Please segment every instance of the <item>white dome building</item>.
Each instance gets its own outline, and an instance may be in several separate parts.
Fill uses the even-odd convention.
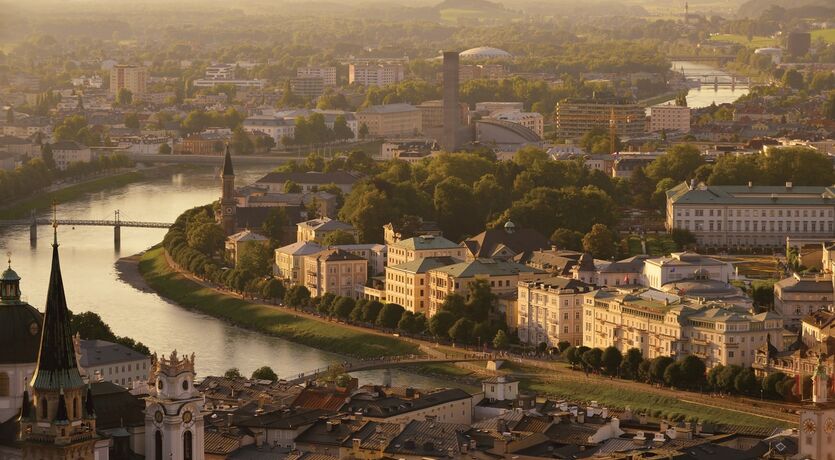
[[[480,60],[495,59],[505,59],[514,57],[508,52],[501,49],[490,47],[476,47],[464,51],[459,54],[462,59]]]

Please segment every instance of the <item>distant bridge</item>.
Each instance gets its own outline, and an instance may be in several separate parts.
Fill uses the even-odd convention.
[[[671,61],[701,62],[717,62],[723,64],[732,61],[736,59],[736,55],[700,55],[694,56],[675,55],[667,57]]]
[[[281,380],[291,384],[298,384],[307,381],[317,379],[332,372],[349,373],[403,366],[413,365],[447,363],[484,361],[494,359],[493,355],[489,353],[475,353],[463,355],[444,357],[421,356],[413,355],[405,357],[390,357],[353,363],[341,364],[335,364],[309,371],[296,374]]]
[[[166,229],[171,227],[174,223],[162,222],[138,221],[120,219],[120,210],[114,211],[114,219],[54,219],[36,218],[33,211],[31,219],[18,219],[0,220],[0,227],[5,226],[23,226],[28,225],[30,228],[30,243],[34,246],[37,241],[37,227],[43,225],[80,226],[102,226],[114,228],[114,243],[117,247],[120,245],[121,227],[144,228],[151,228]]]

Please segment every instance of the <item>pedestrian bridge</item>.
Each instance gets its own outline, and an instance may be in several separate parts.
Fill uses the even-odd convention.
[[[120,210],[115,210],[113,219],[57,219],[35,218],[34,210],[30,219],[16,219],[0,220],[0,227],[9,226],[29,226],[30,230],[30,242],[34,247],[37,242],[37,227],[42,225],[78,226],[98,226],[113,227],[114,231],[114,244],[118,247],[120,244],[122,227],[141,228],[151,228],[166,229],[172,226],[174,223],[164,222],[122,220],[120,216]]]
[[[296,374],[282,379],[288,384],[297,384],[316,379],[333,372],[344,373],[349,373],[403,366],[414,365],[448,363],[485,361],[495,359],[491,353],[472,353],[470,354],[460,354],[444,356],[431,356],[413,355],[392,357],[335,364]]]

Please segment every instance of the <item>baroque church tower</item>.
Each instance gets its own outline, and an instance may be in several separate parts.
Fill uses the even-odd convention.
[[[20,440],[23,445],[23,458],[46,460],[94,460],[96,456],[96,444],[99,438],[96,432],[96,419],[91,390],[83,381],[77,363],[70,331],[70,318],[65,296],[59,259],[57,229],[53,246],[52,263],[37,364],[30,383],[31,400],[28,393],[24,391],[20,419]]]
[[[828,401],[830,382],[826,367],[821,359],[813,376],[813,389],[812,404],[802,408],[800,412],[800,429],[798,442],[800,457],[815,460],[835,460],[835,403]]]
[[[229,145],[227,143],[225,152],[224,163],[222,173],[222,194],[220,202],[221,212],[221,225],[227,236],[235,233],[237,228],[235,189],[234,181],[235,177],[231,157]]]
[[[168,358],[154,354],[152,360],[153,364],[149,376],[150,395],[146,399],[145,422],[145,460],[204,460],[204,442],[203,399],[201,395],[194,387],[195,370],[194,365],[194,355],[179,357],[175,350]]]

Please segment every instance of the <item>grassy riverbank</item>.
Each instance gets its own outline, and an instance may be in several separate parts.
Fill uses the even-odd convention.
[[[126,172],[126,173],[103,177],[80,183],[58,190],[26,198],[0,210],[0,219],[17,219],[29,217],[31,209],[41,210],[48,209],[54,201],[60,203],[68,202],[77,199],[85,194],[124,186],[144,179],[144,173],[137,171]]]
[[[139,270],[148,285],[160,295],[184,307],[195,310],[249,329],[265,333],[322,350],[360,358],[414,354],[420,353],[418,346],[396,338],[383,335],[364,332],[333,323],[324,322],[287,312],[272,306],[252,302],[224,294],[201,285],[179,274],[167,264],[162,247],[155,247],[145,253],[140,259]]]

